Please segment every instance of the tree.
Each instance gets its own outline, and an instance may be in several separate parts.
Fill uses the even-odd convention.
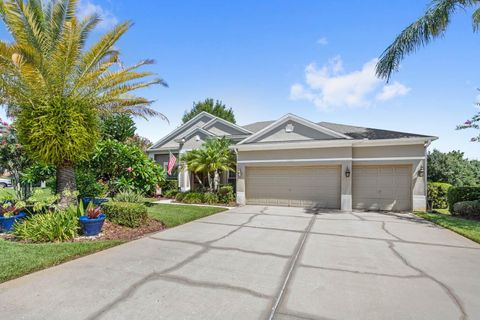
[[[236,123],[235,117],[232,108],[227,108],[225,104],[218,100],[214,101],[213,99],[208,98],[203,101],[194,102],[193,106],[191,110],[185,112],[182,118],[183,123],[188,121],[203,111],[205,111],[213,115],[223,119],[232,123]]]
[[[150,107],[151,101],[132,94],[134,90],[157,84],[167,85],[160,79],[144,80],[153,73],[137,71],[141,66],[152,64],[152,60],[145,60],[125,69],[119,62],[119,52],[115,45],[131,26],[131,22],[120,23],[90,46],[86,47],[87,37],[100,21],[98,14],[93,14],[80,21],[76,18],[77,0],[60,0],[47,2],[40,0],[0,0],[0,15],[13,38],[13,43],[0,41],[0,67],[2,71],[0,78],[0,94],[9,114],[16,118],[16,124],[20,141],[31,159],[56,166],[56,191],[64,195],[64,190],[75,190],[74,165],[87,158],[99,136],[99,116],[115,113],[123,113],[145,117],[161,115]],[[61,205],[67,205],[73,198],[61,197]]]
[[[113,195],[119,191],[130,190],[136,190],[144,194],[149,195],[154,194],[156,187],[164,182],[166,178],[166,174],[162,166],[151,159],[138,147],[130,143],[124,143],[114,140],[104,140],[97,143],[91,159],[83,163],[79,166],[82,171],[88,173],[93,173],[97,181],[103,181],[108,187],[108,194]]]
[[[131,138],[135,135],[136,128],[135,123],[130,115],[126,114],[114,114],[103,117],[101,127],[102,139],[113,139],[122,142],[124,142]]]
[[[409,54],[416,51],[418,48],[426,45],[438,37],[442,37],[451,20],[451,16],[458,10],[468,7],[472,7],[475,9],[472,15],[473,32],[478,32],[480,25],[480,0],[435,0],[428,8],[423,16],[403,30],[381,55],[376,67],[376,75],[389,81],[393,72],[398,71],[401,61]],[[463,124],[458,126],[457,129],[465,129],[472,128],[479,129],[480,119],[480,112],[479,112]],[[472,142],[476,141],[480,142],[480,135],[471,139]]]
[[[452,151],[447,153],[443,153],[435,149],[431,152],[429,152],[427,160],[428,162],[428,179],[433,182],[443,182],[451,184],[455,186],[476,186],[480,185],[480,166],[476,160],[469,160],[464,157],[464,153],[460,151]]]
[[[186,168],[195,174],[202,172],[207,174],[208,182],[210,190],[218,190],[220,179],[220,172],[233,171],[235,161],[233,153],[229,148],[232,141],[224,137],[222,138],[216,138],[207,140],[201,148],[187,152],[181,157],[181,161],[186,162]],[[196,178],[201,183],[200,179]]]

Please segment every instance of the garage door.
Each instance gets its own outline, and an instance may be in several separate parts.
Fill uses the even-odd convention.
[[[411,183],[412,179],[410,166],[353,166],[352,185],[353,201],[352,205],[354,209],[379,210],[383,210],[402,211],[411,209]]]
[[[340,167],[329,167],[324,166],[320,167],[248,167],[246,170],[246,198],[247,204],[268,205],[295,206],[316,206],[324,208],[340,208]]]

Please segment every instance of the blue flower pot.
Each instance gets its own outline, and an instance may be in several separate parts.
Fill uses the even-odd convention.
[[[105,214],[101,214],[98,218],[94,219],[89,219],[88,216],[80,216],[79,221],[82,227],[83,234],[86,236],[94,236],[98,235],[101,231],[106,217]]]
[[[14,227],[15,222],[20,221],[27,216],[25,212],[19,212],[17,215],[9,217],[0,217],[0,231],[3,232],[9,232],[13,230],[13,225]]]
[[[84,208],[88,208],[86,207],[91,203],[89,202],[93,202],[94,205],[98,207],[99,206],[104,203],[109,201],[109,199],[105,198],[89,197],[85,197],[81,199],[84,206]]]

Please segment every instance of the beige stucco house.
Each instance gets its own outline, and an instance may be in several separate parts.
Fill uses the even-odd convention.
[[[314,122],[289,113],[275,121],[258,122],[242,126],[235,125],[205,112],[203,112],[176,129],[152,146],[148,151],[150,157],[166,166],[170,151],[177,156],[189,150],[200,147],[206,139],[227,136],[233,141],[232,147],[237,155],[237,171],[224,177],[224,182],[235,183],[238,204],[274,205],[287,206],[311,206],[349,211],[353,209],[405,211],[410,210],[424,210],[426,206],[426,178],[427,174],[426,152],[429,145],[437,137],[393,131],[360,127],[324,122]],[[178,174],[179,186],[182,191],[189,191],[192,187],[193,180],[190,172],[179,170]]]

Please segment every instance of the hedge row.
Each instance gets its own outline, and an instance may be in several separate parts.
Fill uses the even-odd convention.
[[[448,192],[448,206],[449,210],[452,215],[459,214],[461,212],[456,212],[455,208],[455,204],[466,201],[473,201],[480,200],[480,187],[451,187]]]
[[[462,201],[454,204],[454,209],[455,215],[464,216],[462,217],[480,218],[480,200],[476,200],[474,201]]]
[[[232,186],[227,185],[225,186],[221,186],[217,192],[191,192],[177,193],[175,197],[176,201],[189,204],[227,204],[231,203],[235,201],[235,197]]]
[[[147,208],[144,204],[124,202],[110,201],[102,204],[102,208],[103,212],[111,222],[132,228],[138,227],[146,221],[148,216],[147,212]]]
[[[447,183],[437,182],[428,182],[427,192],[427,196],[430,202],[431,202],[432,208],[439,209],[444,209],[448,207],[448,192],[452,185]]]

